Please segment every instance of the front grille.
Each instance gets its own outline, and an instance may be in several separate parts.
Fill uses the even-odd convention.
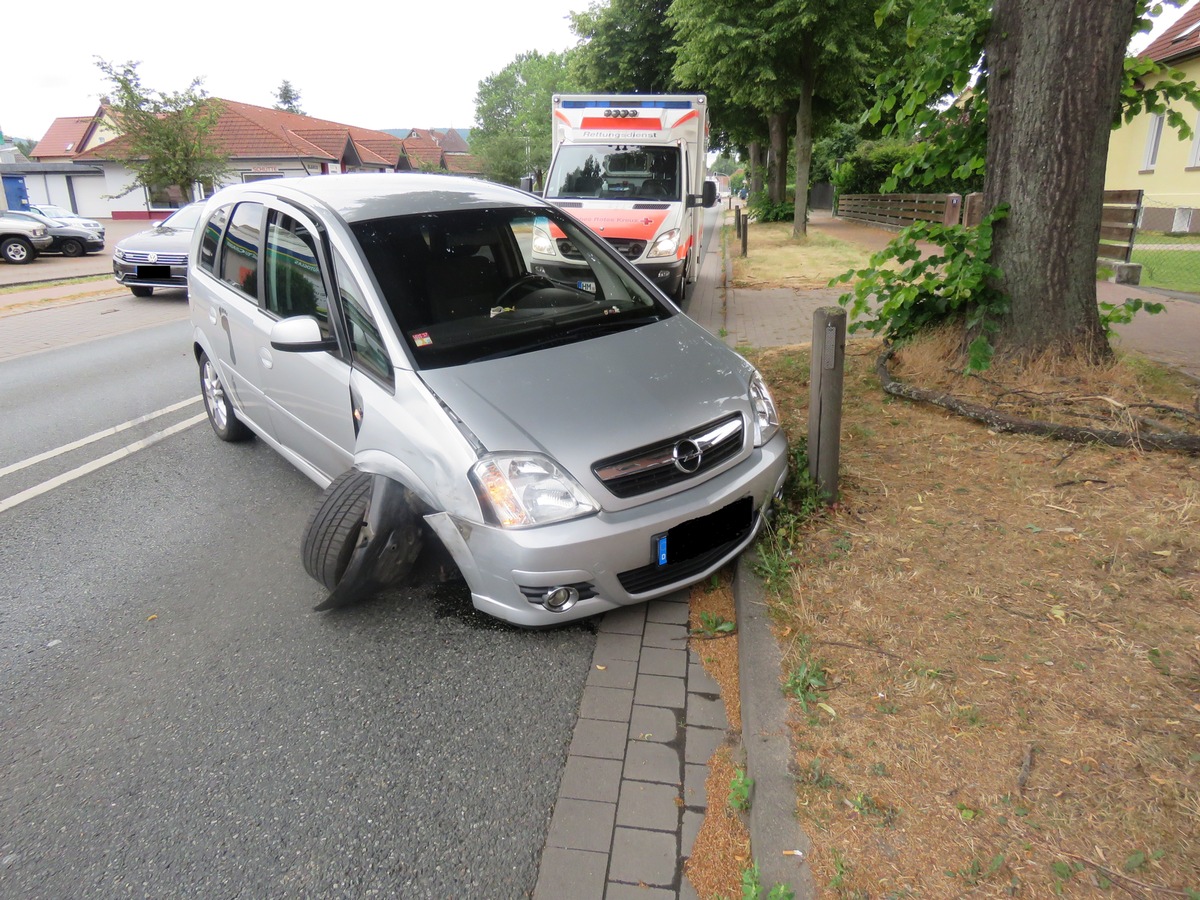
[[[638,259],[644,251],[647,243],[645,240],[620,238],[611,238],[606,240],[616,251],[628,259],[633,260]]]
[[[691,432],[673,437],[622,455],[599,461],[592,466],[593,473],[613,495],[625,499],[684,482],[710,472],[739,453],[744,443],[744,428],[741,415],[735,414],[717,422]],[[688,457],[693,448],[699,451],[699,461],[692,469],[688,459],[681,460],[682,466],[676,463],[680,455]]]
[[[664,210],[669,209],[669,205],[661,203],[635,203],[632,209],[639,210]]]
[[[667,533],[668,561],[666,565],[652,564],[618,574],[618,578],[623,588],[633,596],[695,578],[736,550],[753,531],[757,518],[752,499],[745,497],[709,515],[683,523]]]
[[[149,264],[183,266],[187,264],[187,253],[157,253],[155,261],[151,262],[149,252],[137,251],[123,251],[123,258],[125,262],[141,264]]]
[[[583,255],[568,238],[562,238],[557,240],[557,247],[559,252],[565,259],[576,260],[583,260]]]
[[[647,242],[642,240],[617,238],[605,239],[609,245],[622,255],[631,260],[639,258],[645,249]],[[584,259],[583,255],[568,238],[559,238],[556,243],[559,253],[566,259],[579,261]]]

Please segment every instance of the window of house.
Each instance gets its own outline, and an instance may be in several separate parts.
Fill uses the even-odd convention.
[[[324,338],[332,335],[329,318],[328,299],[319,259],[317,240],[307,226],[282,212],[272,212],[269,217],[264,265],[264,305],[267,310],[281,318],[300,316],[312,316],[318,321]]]
[[[259,248],[263,214],[263,206],[258,203],[240,203],[235,208],[220,253],[221,257],[219,278],[257,302],[258,288]]]
[[[1200,114],[1198,114],[1193,130],[1193,137],[1187,167],[1192,168],[1200,167]]]
[[[152,209],[176,209],[188,204],[193,198],[184,195],[177,185],[159,186],[149,188],[149,204]]]
[[[1142,167],[1142,171],[1153,171],[1156,165],[1165,118],[1164,114],[1157,114],[1151,118]]]
[[[349,268],[335,251],[334,256],[338,290],[345,316],[354,365],[390,387],[394,385],[394,371],[379,328],[367,305],[364,301]]]

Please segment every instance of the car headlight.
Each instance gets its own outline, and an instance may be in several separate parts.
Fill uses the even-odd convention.
[[[750,385],[750,400],[755,416],[755,446],[761,446],[769,441],[779,430],[779,419],[776,406],[767,387],[760,374],[756,370],[752,377]]]
[[[595,502],[571,476],[546,457],[538,454],[490,454],[476,463],[470,473],[481,503],[490,519],[505,528],[530,527],[590,515],[600,509]]]
[[[672,229],[659,236],[654,242],[647,254],[647,258],[672,257],[676,256],[679,246],[679,237],[680,233],[678,229]]]
[[[547,231],[540,227],[535,226],[533,230],[533,235],[532,248],[533,252],[543,255],[550,256],[557,255],[554,242]]]
[[[114,257],[119,260],[125,260],[125,253],[123,249],[118,246],[114,251]]]

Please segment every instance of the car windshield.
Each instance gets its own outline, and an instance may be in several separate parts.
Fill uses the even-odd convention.
[[[555,159],[545,194],[546,198],[594,198],[649,201],[678,201],[680,197],[680,152],[678,147],[623,145],[562,145]]]
[[[38,209],[42,214],[50,217],[61,218],[77,218],[77,215],[59,206],[47,205],[40,205]]]
[[[186,230],[195,228],[204,206],[201,202],[184,207],[176,211],[161,223],[160,227],[166,227]]]
[[[352,227],[401,336],[418,368],[437,368],[580,341],[648,324],[673,315],[673,311],[590,232],[572,219],[549,209],[508,208],[437,213],[356,222]]]

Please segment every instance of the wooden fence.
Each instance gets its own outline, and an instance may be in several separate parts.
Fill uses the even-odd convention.
[[[838,216],[898,229],[910,225],[919,220],[951,224],[959,224],[962,198],[957,194],[848,194],[838,196]]]
[[[897,230],[921,220],[951,224],[977,225],[983,214],[982,194],[972,193],[965,198],[957,194],[864,194],[843,195],[838,198],[837,216],[866,222]],[[1143,197],[1142,190],[1104,191],[1104,205],[1100,240],[1097,252],[1098,259],[1130,264]]]

